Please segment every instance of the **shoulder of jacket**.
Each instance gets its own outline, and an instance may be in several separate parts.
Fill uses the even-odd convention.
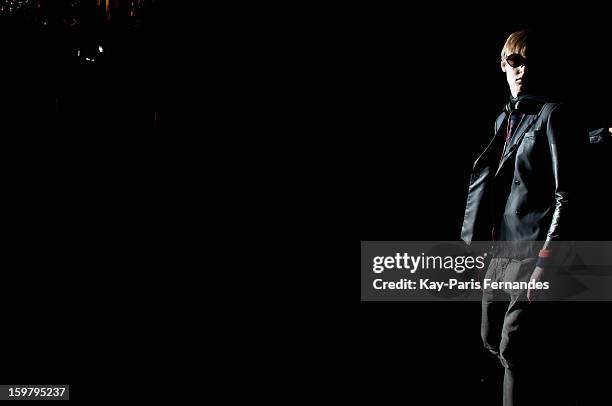
[[[565,104],[562,102],[548,102],[543,105],[541,115],[544,116],[548,116],[552,113],[561,109]]]

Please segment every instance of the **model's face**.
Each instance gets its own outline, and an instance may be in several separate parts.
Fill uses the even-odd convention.
[[[527,79],[526,72],[525,60],[524,56],[517,53],[511,53],[506,59],[501,61],[501,69],[506,75],[506,77],[512,96],[516,97],[524,93]]]

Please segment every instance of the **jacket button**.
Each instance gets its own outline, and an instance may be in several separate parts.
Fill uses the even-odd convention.
[[[520,210],[518,209],[516,209],[515,212],[515,214],[519,215],[520,214]]]
[[[518,180],[516,180],[514,181],[515,185],[520,185],[521,182]]]

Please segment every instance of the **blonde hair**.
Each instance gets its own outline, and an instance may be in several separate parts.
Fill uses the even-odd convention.
[[[516,31],[509,35],[503,47],[501,53],[501,57],[503,61],[509,55],[516,53],[526,57],[527,48],[527,44],[530,31],[528,30],[519,30],[521,31]]]

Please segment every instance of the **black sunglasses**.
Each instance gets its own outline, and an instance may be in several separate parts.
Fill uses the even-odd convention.
[[[506,56],[506,61],[511,67],[515,68],[520,66],[525,65],[526,61],[526,57],[525,59],[522,55],[515,53],[510,55]]]

